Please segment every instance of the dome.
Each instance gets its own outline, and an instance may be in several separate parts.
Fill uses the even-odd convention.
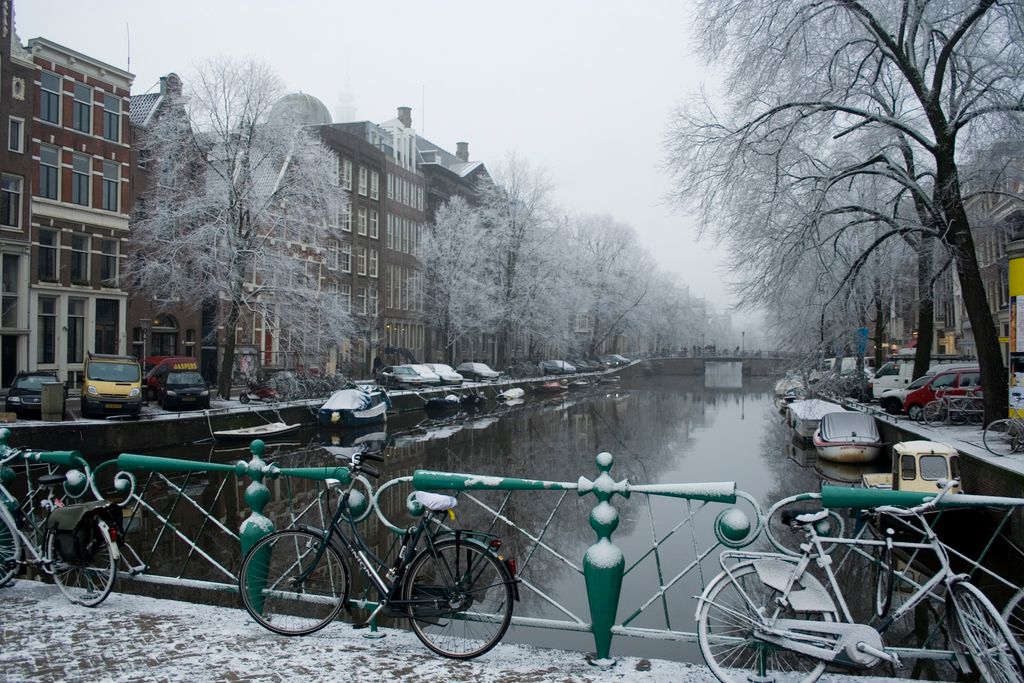
[[[299,92],[286,95],[276,102],[271,109],[270,118],[275,119],[285,116],[294,117],[301,125],[322,125],[331,124],[332,120],[328,109],[321,101],[314,96]]]

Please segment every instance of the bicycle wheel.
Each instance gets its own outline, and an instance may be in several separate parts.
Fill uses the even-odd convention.
[[[468,542],[451,540],[438,543],[422,551],[411,563],[403,587],[403,599],[409,601],[408,613],[414,633],[429,649],[442,656],[458,659],[470,659],[484,654],[501,640],[511,622],[513,597],[511,578],[502,563],[487,548]]]
[[[247,553],[239,572],[239,589],[243,604],[254,620],[270,631],[283,635],[305,635],[323,628],[335,618],[347,606],[350,586],[350,572],[347,564],[333,545],[327,544],[318,562],[312,566],[324,541],[320,536],[302,529],[285,529],[264,537]]]
[[[975,585],[961,580],[950,587],[950,594],[954,626],[953,636],[971,659],[983,679],[989,683],[1018,683],[1024,679],[1024,658],[1008,627],[987,597]]]
[[[62,556],[57,541],[57,534],[52,532],[47,535],[46,556],[49,560],[50,571],[58,588],[70,602],[89,607],[99,605],[111,592],[117,573],[117,552],[114,546],[114,542],[97,521],[92,528],[92,534],[80,556],[66,558]]]
[[[991,453],[1001,456],[1009,455],[1018,450],[1021,444],[1022,437],[1020,424],[1014,419],[1000,419],[992,422],[985,429],[983,436],[983,442],[985,446]]]
[[[878,546],[875,558],[875,585],[876,589],[875,600],[875,612],[878,617],[884,617],[890,609],[894,590],[894,575],[892,549],[887,546]]]
[[[4,586],[14,577],[18,570],[21,557],[21,550],[20,539],[15,528],[11,524],[6,515],[0,515],[0,587]]]
[[[1019,645],[1024,641],[1024,587],[1015,593],[1005,607],[1001,615]]]
[[[929,426],[940,426],[945,424],[947,415],[946,404],[942,399],[931,401],[926,404],[921,411],[920,421]],[[953,412],[949,411],[949,416],[952,422]]]
[[[780,593],[761,582],[753,564],[745,564],[731,570],[732,576],[724,572],[718,575],[709,585],[698,611],[698,643],[707,664],[717,678],[724,683],[746,683],[750,681],[771,681],[791,683],[811,683],[819,678],[827,664],[823,661],[787,650],[778,645],[757,639],[754,634],[754,626],[779,609],[775,599]],[[800,618],[834,621],[830,612],[797,613],[787,608],[776,615],[781,618]]]

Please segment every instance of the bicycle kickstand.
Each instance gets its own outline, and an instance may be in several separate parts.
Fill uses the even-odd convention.
[[[900,659],[897,654],[885,652],[883,649],[876,648],[864,642],[858,642],[855,648],[859,651],[876,657],[882,660],[890,663],[897,668],[902,668],[902,664]]]

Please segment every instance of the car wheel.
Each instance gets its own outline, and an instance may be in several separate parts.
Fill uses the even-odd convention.
[[[915,404],[907,407],[907,413],[910,418],[916,421],[920,419],[923,408],[922,406]]]
[[[902,412],[902,406],[899,401],[890,398],[882,401],[882,408],[889,414],[896,415]]]

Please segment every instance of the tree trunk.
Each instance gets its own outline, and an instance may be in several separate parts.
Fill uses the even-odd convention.
[[[230,393],[233,377],[233,368],[236,340],[235,331],[239,317],[239,307],[236,301],[232,299],[227,321],[225,326],[224,351],[218,376],[218,393],[221,397],[230,398]]]
[[[934,337],[934,249],[932,238],[922,235],[917,254],[917,273],[919,302],[917,328],[918,333],[912,380],[916,379],[926,374],[931,362],[931,350]]]

